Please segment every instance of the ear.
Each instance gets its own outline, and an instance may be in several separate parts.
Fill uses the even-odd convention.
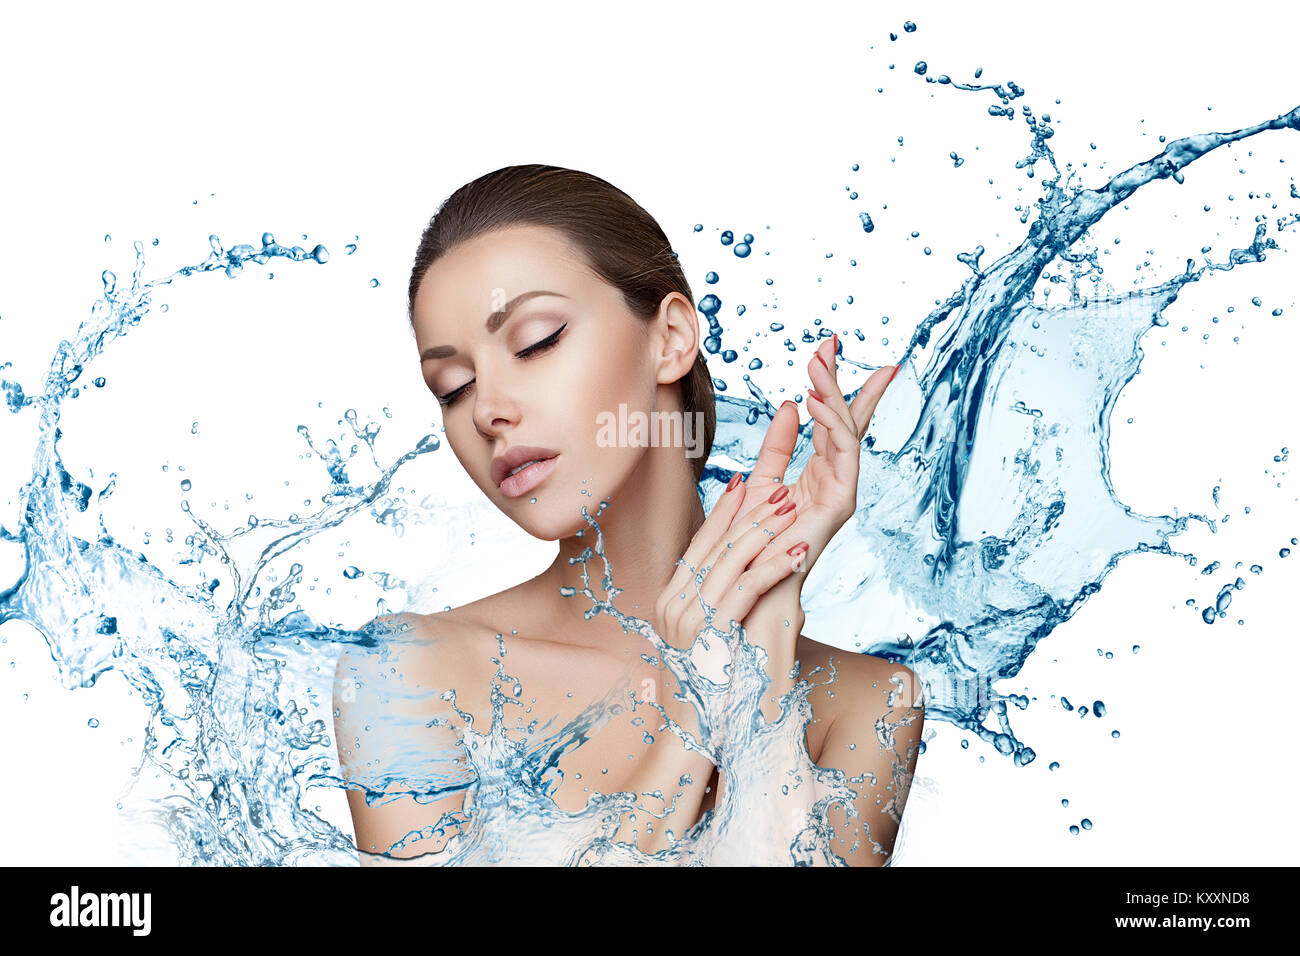
[[[652,324],[651,335],[652,360],[656,364],[657,384],[670,384],[678,381],[688,374],[694,365],[699,351],[699,325],[693,304],[679,292],[670,292],[662,301],[657,315]]]

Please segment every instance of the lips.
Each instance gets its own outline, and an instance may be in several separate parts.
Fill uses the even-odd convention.
[[[516,446],[493,458],[490,472],[493,483],[499,487],[513,470],[534,460],[544,460],[556,457],[559,453],[557,450],[532,446]]]

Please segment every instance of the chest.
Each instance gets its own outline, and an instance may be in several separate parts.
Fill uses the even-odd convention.
[[[680,837],[713,808],[726,783],[708,757],[687,749],[679,736],[663,725],[665,714],[693,736],[699,737],[698,716],[689,704],[673,698],[679,689],[671,673],[636,659],[621,659],[594,649],[517,638],[501,647],[494,639],[491,652],[465,656],[458,667],[457,705],[472,717],[475,730],[485,734],[492,724],[494,698],[509,737],[524,741],[532,766],[539,769],[538,782],[559,810],[570,813],[583,810],[594,793],[630,792],[637,795],[637,810],[624,813],[614,839],[653,852],[667,846],[667,830]],[[806,744],[815,762],[825,733],[814,706],[814,720],[806,730]]]

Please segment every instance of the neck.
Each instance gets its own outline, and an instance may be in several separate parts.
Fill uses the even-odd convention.
[[[588,522],[583,534],[560,539],[558,555],[549,567],[530,582],[539,589],[538,604],[546,610],[548,620],[559,622],[555,640],[577,645],[608,646],[613,641],[635,645],[641,651],[648,649],[643,639],[633,632],[625,635],[615,616],[602,613],[588,622],[584,617],[596,601],[610,601],[620,613],[650,621],[662,633],[661,623],[654,612],[656,603],[705,517],[690,461],[677,448],[649,448],[645,459],[615,498],[598,515],[599,503],[587,507],[599,528]],[[591,553],[585,562],[586,582],[581,555],[590,548]],[[575,588],[573,595],[566,598],[560,589]],[[611,591],[605,591],[605,575],[610,574]]]

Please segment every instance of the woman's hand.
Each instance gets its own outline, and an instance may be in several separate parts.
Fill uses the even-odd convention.
[[[899,366],[882,366],[866,380],[850,406],[845,400],[837,380],[838,336],[820,343],[807,367],[811,383],[807,405],[814,422],[812,438],[815,453],[809,458],[788,497],[795,503],[797,519],[768,543],[768,548],[753,559],[756,564],[768,560],[768,554],[781,555],[794,542],[807,542],[809,548],[796,571],[765,591],[750,611],[746,631],[754,635],[782,634],[775,646],[767,647],[773,690],[782,694],[794,684],[785,678],[795,661],[794,647],[805,620],[799,598],[806,575],[834,535],[856,511],[860,445],[876,407]],[[785,402],[771,421],[753,471],[744,484],[746,498],[764,499],[782,485],[797,440],[799,414],[794,402]]]
[[[750,496],[749,507],[740,514],[747,493],[740,474],[736,474],[694,537],[655,606],[660,636],[669,644],[683,650],[690,648],[708,623],[724,635],[731,630],[731,620],[743,624],[756,601],[772,587],[792,574],[808,545],[795,541],[779,552],[767,547],[773,538],[788,530],[798,515],[787,488],[778,487],[768,491],[765,498]]]

